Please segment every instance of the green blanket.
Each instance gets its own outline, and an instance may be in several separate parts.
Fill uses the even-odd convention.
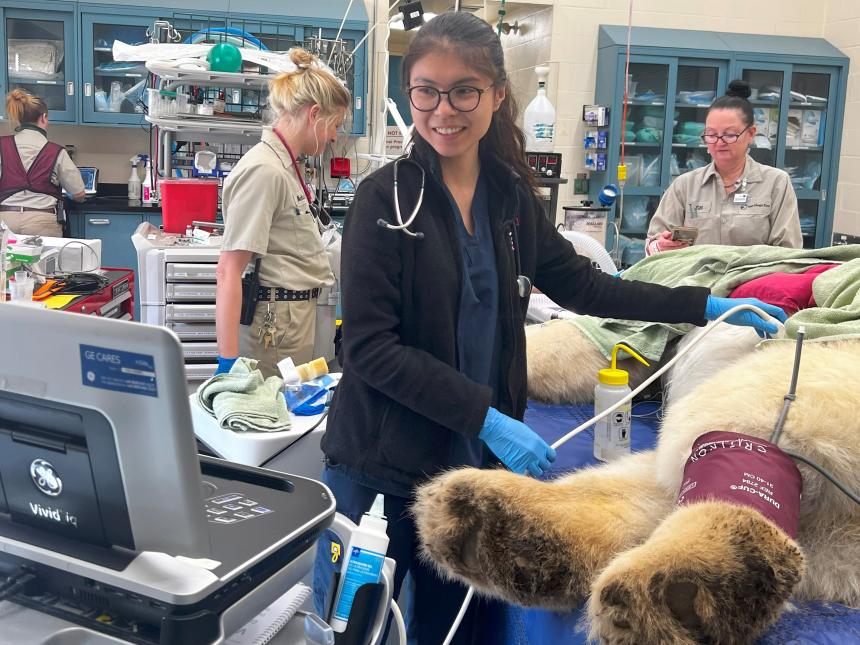
[[[220,426],[226,430],[241,431],[275,432],[289,430],[291,425],[290,418],[283,392],[283,380],[275,376],[263,379],[262,374],[256,367],[258,361],[240,357],[234,364],[229,373],[216,375],[199,386],[197,394],[199,405],[218,420]]]
[[[805,327],[805,337],[809,339],[844,337],[860,335],[860,259],[847,262],[816,277],[813,283],[813,294],[817,307],[802,310],[790,317],[786,325],[786,335],[793,338],[801,325]]]
[[[774,272],[799,273],[819,263],[852,263],[860,258],[860,245],[847,245],[813,249],[790,249],[762,245],[743,247],[712,245],[698,245],[689,248],[653,255],[635,264],[624,272],[623,279],[644,281],[672,286],[707,286],[715,296],[727,296],[741,284]],[[608,359],[613,346],[620,341],[627,343],[648,359],[659,360],[670,340],[691,330],[694,326],[687,324],[667,324],[580,316],[572,320],[599,348]],[[841,267],[822,274],[814,283],[815,298],[820,307],[804,311],[815,312],[825,308],[847,309],[834,318],[833,312],[819,313],[807,323],[807,333],[827,336],[857,333],[860,302],[857,292],[855,268],[844,272]],[[822,284],[821,300],[815,288],[819,279],[832,273],[845,278],[831,277]],[[850,274],[854,274],[855,284],[852,292]],[[801,311],[791,318],[790,322],[805,312]],[[792,325],[786,328],[793,333],[796,328]]]

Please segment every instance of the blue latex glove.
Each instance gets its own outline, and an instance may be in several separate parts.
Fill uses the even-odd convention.
[[[486,416],[483,427],[478,436],[511,471],[520,474],[529,473],[537,478],[549,469],[550,465],[556,458],[556,452],[538,435],[523,423],[508,416],[490,406]]]
[[[216,375],[225,373],[229,373],[233,365],[236,361],[238,357],[226,358],[219,355],[217,358],[218,364],[217,368],[214,374]]]
[[[714,320],[727,311],[740,304],[750,304],[758,307],[773,317],[785,323],[787,319],[785,312],[779,307],[765,303],[755,298],[723,298],[708,295],[704,317],[708,320]],[[772,335],[777,333],[778,329],[776,325],[770,322],[766,322],[759,316],[750,310],[744,310],[735,313],[727,318],[726,322],[736,325],[753,327],[762,338],[766,332]]]

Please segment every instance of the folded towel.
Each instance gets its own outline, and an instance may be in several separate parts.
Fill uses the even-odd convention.
[[[200,406],[216,418],[222,428],[234,431],[248,431],[271,432],[288,430],[290,426],[290,416],[282,393],[283,379],[273,376],[264,380],[260,371],[256,369],[257,360],[240,357],[234,364],[229,373],[216,375],[205,382],[198,388],[197,396]]]

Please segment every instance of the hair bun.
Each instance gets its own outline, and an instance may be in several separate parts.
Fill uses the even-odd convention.
[[[301,48],[296,47],[290,50],[290,61],[296,66],[297,70],[304,71],[310,69],[313,65],[314,61],[314,57],[312,54]]]
[[[739,97],[747,100],[751,95],[751,89],[749,84],[747,81],[735,79],[731,81],[729,84],[725,95]]]

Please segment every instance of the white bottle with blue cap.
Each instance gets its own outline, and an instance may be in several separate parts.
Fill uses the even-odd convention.
[[[363,584],[378,583],[380,579],[389,541],[387,534],[387,521],[384,515],[384,496],[378,493],[370,510],[364,514],[357,528],[352,532],[346,552],[346,556],[331,618],[329,623],[335,632],[345,632],[349,616],[356,593]]]

